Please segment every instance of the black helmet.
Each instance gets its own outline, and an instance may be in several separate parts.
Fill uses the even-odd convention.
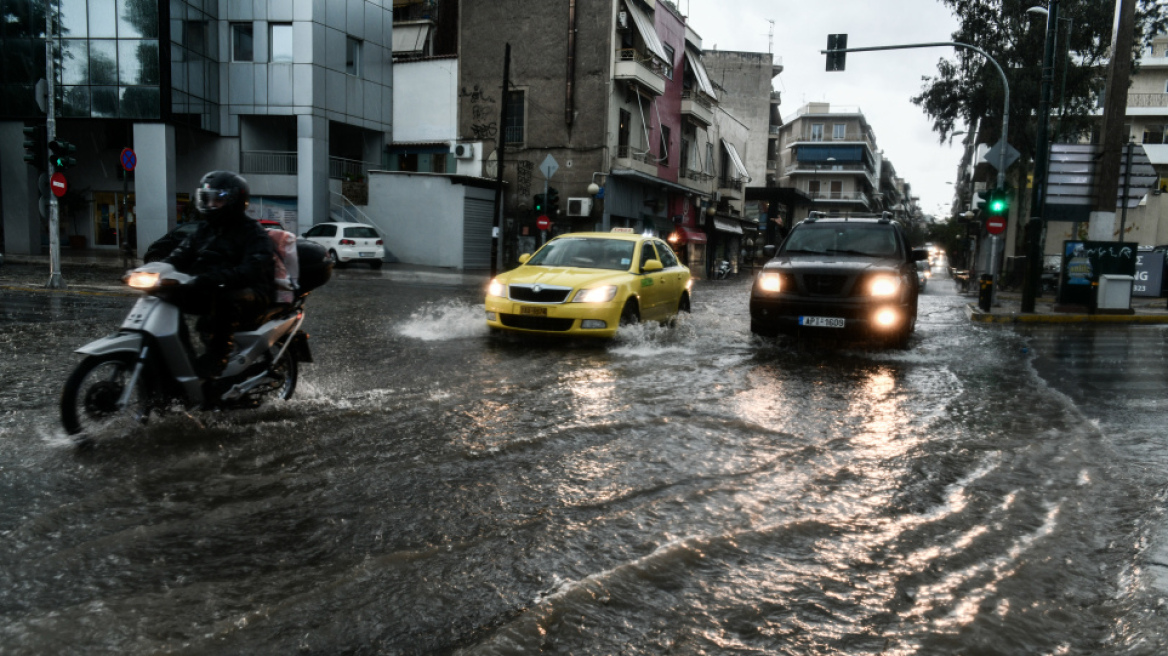
[[[237,173],[229,171],[211,171],[203,177],[195,193],[197,210],[202,217],[212,223],[229,217],[243,217],[250,200],[250,188],[245,179]]]

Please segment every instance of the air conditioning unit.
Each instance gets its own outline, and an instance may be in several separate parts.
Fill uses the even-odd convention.
[[[618,13],[617,21],[618,29],[621,30],[628,30],[628,14],[625,10]]]
[[[714,191],[712,195],[712,200],[715,204],[716,203],[720,202],[722,199],[722,193],[719,191]]]
[[[586,217],[591,215],[593,199],[590,197],[574,197],[567,200],[567,215],[573,217]]]
[[[453,153],[456,159],[473,159],[474,155],[474,144],[455,144],[453,147]]]

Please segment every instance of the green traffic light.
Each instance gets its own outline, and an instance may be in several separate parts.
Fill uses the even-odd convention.
[[[989,208],[991,212],[998,213],[1002,212],[1006,209],[1007,205],[1006,201],[1003,199],[994,199],[991,203]]]

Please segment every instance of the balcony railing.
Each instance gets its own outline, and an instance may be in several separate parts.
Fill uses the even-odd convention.
[[[781,91],[771,91],[770,96],[770,102],[775,103],[781,104]]]
[[[850,191],[811,191],[807,189],[799,189],[801,191],[814,200],[841,201],[853,202],[858,201],[867,204],[871,201],[864,192]]]
[[[704,94],[696,92],[692,90],[684,90],[682,94],[682,100],[691,100],[697,104],[707,109],[713,110],[713,103]]]
[[[241,172],[247,174],[297,175],[298,170],[298,156],[296,151],[242,151]]]
[[[818,135],[813,134],[810,130],[805,130],[799,138],[802,141],[825,142],[862,142],[871,143],[865,134],[856,132],[846,132],[843,136],[837,137],[832,134],[826,133]]]
[[[614,72],[614,79],[636,82],[655,95],[662,95],[665,90],[665,76],[664,65],[654,57],[647,56],[634,49],[626,48],[617,50],[617,60]]]
[[[507,144],[524,144],[524,128],[521,126],[512,126],[505,128],[504,133],[505,140]]]
[[[741,179],[733,179],[721,177],[718,184],[719,189],[726,189],[730,190],[741,191],[743,184]]]
[[[712,180],[715,176],[708,173],[697,170],[687,168],[682,170],[680,174],[683,178],[697,182],[702,183]]]
[[[333,179],[344,179],[347,177],[365,177],[372,163],[336,157],[329,157],[329,177]]]
[[[657,157],[650,151],[642,152],[641,148],[628,145],[619,145],[617,148],[617,159],[630,159],[648,164],[654,165],[658,164]]]
[[[768,129],[770,135],[775,136],[780,135],[782,126],[778,125],[770,125]]]
[[[1168,107],[1168,93],[1128,93],[1127,107]]]
[[[837,163],[816,165],[816,164],[804,162],[796,162],[786,168],[785,175],[790,175],[794,173],[820,173],[839,172],[843,171],[871,173],[867,165],[860,163],[847,163],[841,164]]]

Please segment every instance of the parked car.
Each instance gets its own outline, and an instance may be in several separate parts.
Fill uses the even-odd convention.
[[[520,256],[521,266],[498,276],[490,282],[485,304],[487,325],[490,329],[520,333],[595,337],[613,337],[621,326],[645,320],[667,322],[675,319],[678,313],[690,311],[692,282],[689,269],[680,263],[668,245],[660,239],[632,233],[615,231],[611,233],[571,233],[554,238],[533,254]]]
[[[149,246],[143,256],[143,262],[148,263],[161,260],[166,257],[190,235],[194,233],[202,224],[202,221],[190,221],[176,225],[177,227],[164,235]]]
[[[901,225],[889,219],[809,218],[793,228],[776,255],[755,279],[750,298],[751,331],[762,336],[772,336],[781,332],[821,336],[853,336],[875,338],[900,347],[905,346],[915,327],[920,286],[916,264],[929,258],[926,249],[912,250]]]
[[[330,222],[315,225],[303,235],[305,238],[320,244],[326,248],[335,266],[341,266],[355,262],[367,263],[374,269],[381,268],[385,254],[383,239],[373,227],[365,224],[355,223]]]

